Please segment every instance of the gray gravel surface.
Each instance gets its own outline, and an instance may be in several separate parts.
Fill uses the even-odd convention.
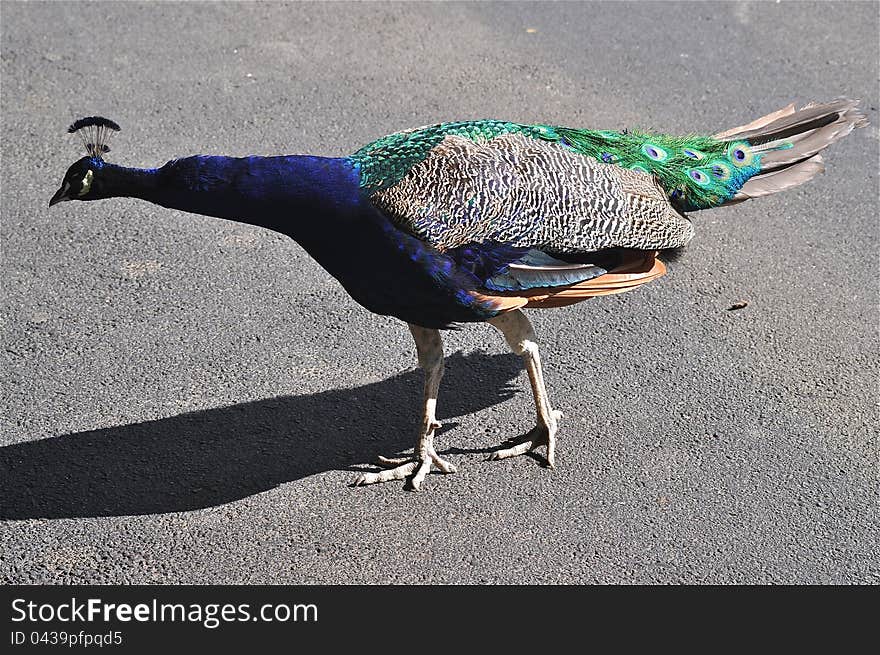
[[[880,579],[878,541],[878,3],[572,4],[178,4],[2,2],[2,253],[4,385],[0,460],[0,579],[8,583],[877,583]],[[430,475],[421,494],[405,493],[400,483],[353,489],[347,485],[373,456],[408,449],[414,442],[421,382],[409,334],[403,323],[363,311],[295,242],[272,232],[126,200],[46,206],[80,147],[63,132],[73,117],[100,113],[122,124],[110,159],[130,165],[155,165],[186,154],[345,154],[387,132],[443,120],[487,117],[598,128],[633,126],[676,132],[713,131],[741,124],[795,100],[801,103],[843,95],[861,97],[872,124],[831,149],[827,173],[808,185],[768,199],[696,215],[697,237],[668,277],[639,291],[531,315],[541,338],[551,398],[566,414],[555,472],[529,458],[486,463],[484,450],[532,425],[534,412],[522,368],[490,327],[480,324],[446,335],[449,369],[440,395],[441,448],[460,469],[455,476]]]

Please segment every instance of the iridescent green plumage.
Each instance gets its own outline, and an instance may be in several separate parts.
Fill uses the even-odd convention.
[[[528,125],[492,120],[481,120],[438,124],[389,135],[363,147],[351,157],[361,168],[362,186],[371,194],[394,186],[448,136],[464,137],[478,143],[487,141],[504,134],[518,133],[539,140],[557,143],[578,153],[612,165],[642,171],[655,177],[673,204],[682,211],[711,208],[729,201],[748,180],[760,171],[760,156],[753,152],[748,142],[743,141],[733,144],[707,136],[694,135],[681,137],[640,132],[595,131],[545,125]],[[744,156],[738,159],[733,156],[734,151]]]
[[[547,128],[542,126],[532,126],[494,120],[480,120],[443,123],[390,134],[365,146],[352,155],[351,159],[360,164],[362,186],[372,193],[386,189],[398,183],[412,167],[424,160],[433,148],[437,146],[446,136],[458,136],[470,139],[475,142],[486,141],[503,134],[514,133],[522,133],[535,138],[542,138]]]
[[[681,137],[662,134],[652,134],[635,131],[625,132],[595,131],[555,128],[562,142],[580,153],[617,166],[643,171],[654,176],[675,206],[683,211],[702,209],[718,206],[731,199],[747,180],[760,171],[760,157],[752,152],[748,143],[737,144],[748,160],[748,164],[731,159],[731,144],[706,136],[694,135]]]

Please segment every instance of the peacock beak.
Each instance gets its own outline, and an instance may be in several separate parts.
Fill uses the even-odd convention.
[[[65,201],[72,200],[68,194],[70,190],[70,184],[66,181],[61,188],[53,195],[49,202],[49,207],[60,202]]]

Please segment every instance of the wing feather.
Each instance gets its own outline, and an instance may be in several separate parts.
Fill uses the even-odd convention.
[[[549,288],[537,288],[504,293],[479,295],[485,302],[494,304],[501,311],[508,311],[518,308],[538,308],[542,309],[562,307],[586,300],[593,297],[623,293],[655,280],[667,273],[666,265],[657,257],[657,252],[630,251],[619,265],[607,273],[584,281],[565,286]]]
[[[690,221],[673,208],[663,191],[649,174],[604,163],[578,153],[558,143],[509,132],[480,142],[449,134],[393,186],[374,192],[370,200],[399,226],[440,250],[487,241],[557,253],[585,253],[610,248],[628,248],[650,250],[681,247],[694,235]]]

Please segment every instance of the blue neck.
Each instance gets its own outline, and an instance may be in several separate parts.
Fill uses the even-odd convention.
[[[100,197],[122,196],[140,198],[166,207],[265,227],[286,233],[297,239],[299,235],[291,233],[291,227],[302,219],[319,219],[321,215],[350,212],[360,204],[361,196],[356,166],[346,159],[305,156],[251,157],[240,158],[200,155],[174,160],[157,169],[126,168],[106,163],[102,166]]]
[[[261,226],[290,236],[343,285],[354,299],[369,310],[428,327],[444,327],[456,321],[483,320],[498,313],[496,309],[484,307],[464,290],[475,285],[476,281],[456,270],[451,260],[397,227],[371,204],[360,187],[359,167],[349,159],[299,156],[233,158],[220,156],[197,156],[174,160],[157,169],[126,168],[99,162],[88,199],[124,196],[143,199],[166,207]]]

